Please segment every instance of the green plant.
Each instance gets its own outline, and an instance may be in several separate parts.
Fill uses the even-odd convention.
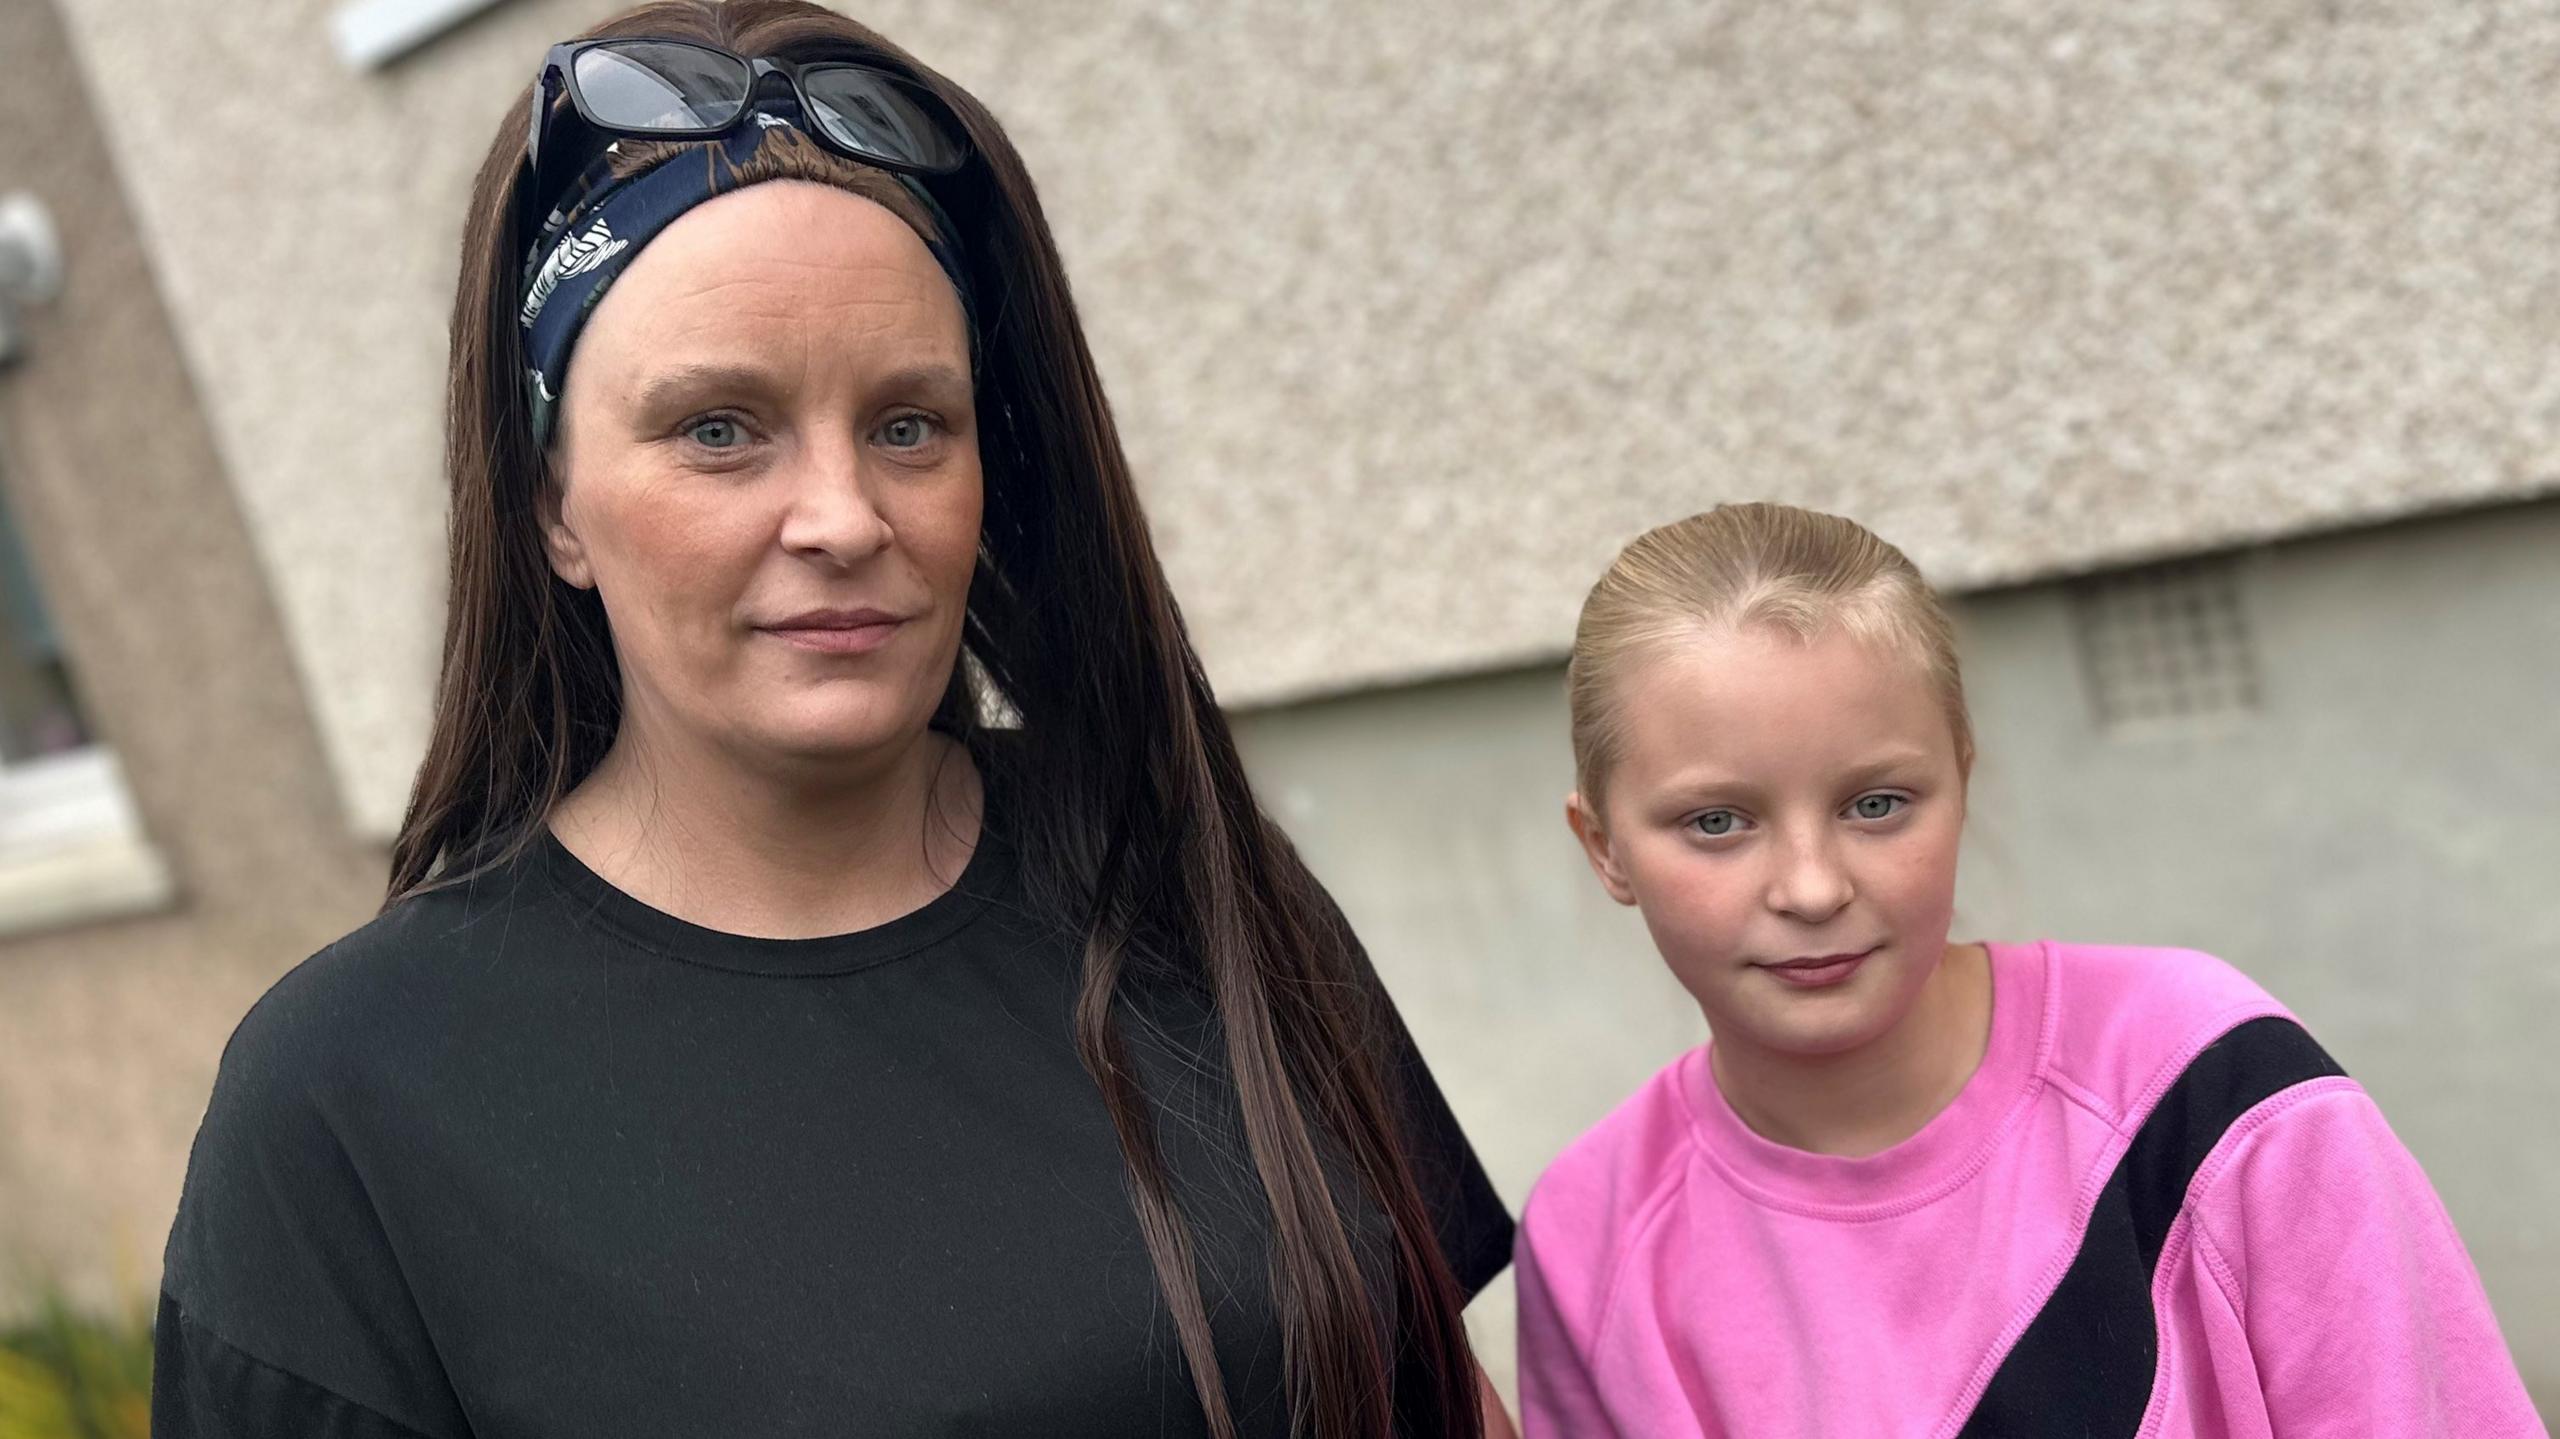
[[[41,1300],[33,1317],[0,1332],[0,1439],[148,1439],[152,1347],[150,1315],[140,1309],[115,1318],[84,1315],[54,1295]]]

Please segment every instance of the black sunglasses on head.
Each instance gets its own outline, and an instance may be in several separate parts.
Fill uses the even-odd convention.
[[[532,198],[548,199],[558,183],[543,172],[546,154],[558,169],[563,149],[576,153],[586,147],[562,145],[554,130],[571,115],[597,135],[676,140],[723,136],[758,110],[758,91],[770,82],[795,96],[807,130],[825,146],[870,165],[920,175],[948,174],[961,168],[969,151],[951,127],[935,118],[940,103],[915,83],[864,63],[832,61],[800,63],[769,58],[745,58],[713,46],[686,40],[618,37],[555,44],[546,55],[532,98],[526,173]],[[570,103],[565,114],[555,104],[564,94]]]

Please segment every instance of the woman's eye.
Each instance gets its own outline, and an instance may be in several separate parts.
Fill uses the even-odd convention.
[[[904,449],[922,446],[932,437],[933,422],[922,414],[907,414],[892,419],[881,427],[880,434],[882,441],[893,448]]]
[[[695,421],[686,428],[685,434],[696,443],[708,449],[719,450],[733,448],[744,442],[743,428],[732,418],[714,416]]]
[[[1906,797],[1888,794],[1869,794],[1854,800],[1849,810],[1855,818],[1866,820],[1878,820],[1890,817],[1910,802]]]
[[[1707,812],[1696,817],[1692,823],[1701,834],[1710,837],[1724,837],[1737,831],[1742,820],[1734,811],[1720,809]]]

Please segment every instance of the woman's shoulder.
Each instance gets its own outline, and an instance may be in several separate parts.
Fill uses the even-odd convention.
[[[2050,1045],[2053,1069],[2123,1115],[2138,1112],[2156,1091],[2215,1041],[2254,1019],[2293,1020],[2283,1005],[2240,969],[2216,955],[2189,948],[2045,942],[2037,947],[2047,959],[2055,1023]]]
[[[451,950],[437,941],[467,921],[463,895],[438,893],[406,900],[289,969],[252,1005],[225,1047],[187,1165],[184,1187],[163,1255],[164,1317],[183,1320],[185,1334],[164,1334],[163,1360],[182,1350],[192,1362],[253,1368],[259,1384],[280,1401],[305,1382],[326,1390],[340,1409],[359,1404],[388,1413],[435,1413],[431,1404],[386,1401],[380,1372],[412,1373],[424,1394],[433,1390],[433,1372],[415,1361],[374,1370],[347,1357],[366,1344],[389,1344],[412,1356],[428,1353],[386,1236],[385,1217],[399,1202],[420,1203],[416,1187],[382,1186],[381,1156],[401,1150],[434,1100],[416,1060],[435,1045],[437,994],[454,990]]]
[[[238,1023],[222,1055],[216,1101],[225,1087],[269,1104],[295,1092],[346,1084],[393,1053],[490,968],[461,962],[476,953],[486,959],[498,938],[523,916],[522,865],[473,880],[399,899],[354,930],[295,964],[272,983]]]

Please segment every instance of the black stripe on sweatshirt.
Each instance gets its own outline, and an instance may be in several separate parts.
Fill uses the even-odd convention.
[[[2157,1366],[2158,1340],[2150,1293],[2157,1258],[2197,1169],[2233,1123],[2269,1098],[2298,1084],[2345,1072],[2301,1027],[2286,1018],[2266,1017],[2241,1023],[2197,1055],[2158,1101],[2097,1199],[2075,1260],[2002,1363],[1960,1432],[1961,1439],[1993,1439],[1997,1436],[2133,1436],[2148,1406]]]

